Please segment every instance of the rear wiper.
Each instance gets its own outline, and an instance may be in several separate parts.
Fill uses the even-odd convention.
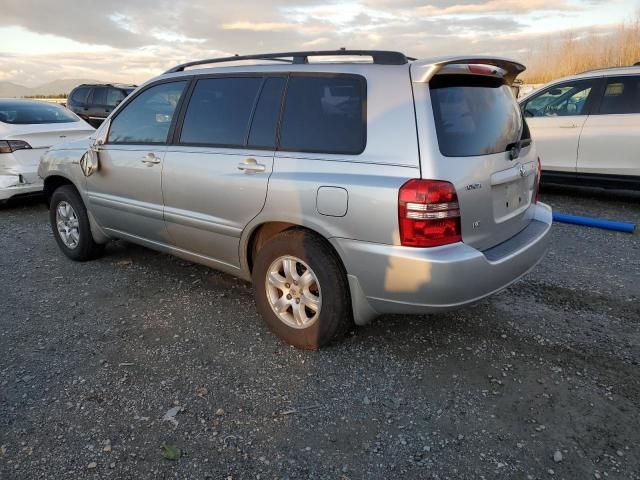
[[[515,142],[509,143],[504,150],[509,152],[509,160],[513,160],[519,157],[521,149],[525,148],[531,145],[531,138],[527,138],[525,139],[521,139]]]

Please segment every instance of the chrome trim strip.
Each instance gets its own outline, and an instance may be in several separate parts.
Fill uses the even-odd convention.
[[[131,214],[138,215],[162,221],[163,219],[163,210],[162,205],[157,205],[144,202],[141,202],[129,199],[125,200],[121,197],[120,197],[92,192],[87,194],[91,204],[123,211]]]
[[[216,222],[217,218],[206,215],[188,214],[183,210],[171,208],[165,208],[164,215],[164,221],[200,230],[204,230],[215,233],[236,238],[241,238],[242,229]]]

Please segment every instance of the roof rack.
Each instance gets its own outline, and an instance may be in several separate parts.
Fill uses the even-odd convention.
[[[200,65],[250,60],[266,60],[284,62],[294,64],[305,64],[309,63],[309,57],[322,56],[367,56],[372,57],[374,64],[383,65],[403,65],[414,59],[410,57],[406,57],[403,53],[391,51],[369,50],[353,50],[342,49],[338,50],[289,52],[246,55],[237,55],[225,57],[199,60],[185,63],[178,65],[166,71],[165,74],[170,73],[181,72],[190,67]]]

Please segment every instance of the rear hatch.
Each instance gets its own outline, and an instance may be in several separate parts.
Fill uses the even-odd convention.
[[[503,242],[526,228],[533,216],[533,204],[536,185],[537,157],[528,130],[510,86],[515,76],[525,68],[514,62],[469,59],[446,62],[431,67],[430,71],[415,72],[421,75],[423,94],[418,94],[420,87],[413,75],[417,111],[419,101],[425,101],[428,106],[422,125],[418,125],[421,143],[422,178],[450,181],[457,191],[460,209],[462,241],[477,249],[484,250]]]

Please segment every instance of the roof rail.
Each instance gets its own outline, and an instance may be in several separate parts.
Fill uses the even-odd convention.
[[[613,66],[596,68],[583,71],[576,74],[577,75],[601,71],[604,71],[616,69],[629,69],[634,68],[640,66],[640,62],[638,62],[633,65],[627,65]]]
[[[383,65],[403,65],[414,59],[410,57],[406,57],[403,53],[391,51],[369,50],[353,50],[342,49],[338,50],[286,52],[248,55],[237,55],[226,57],[206,59],[184,63],[176,66],[166,71],[165,74],[179,72],[183,71],[187,68],[192,66],[248,60],[264,60],[277,61],[295,64],[305,64],[309,63],[309,57],[320,56],[367,56],[372,57],[374,64]]]

